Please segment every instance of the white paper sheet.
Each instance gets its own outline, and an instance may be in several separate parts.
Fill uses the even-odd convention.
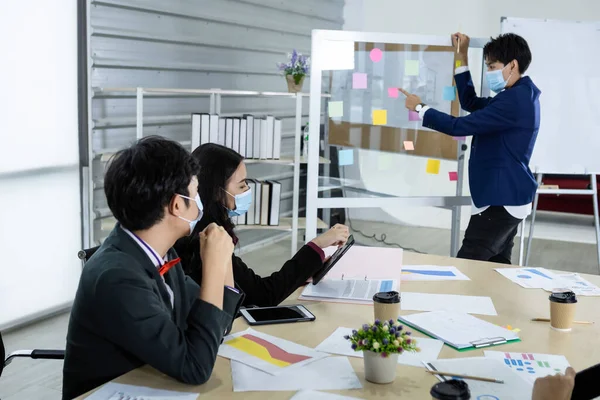
[[[524,267],[526,268],[496,268],[495,270],[512,281],[525,288],[537,288],[541,289],[554,286],[556,280],[558,280],[558,276],[554,273],[544,268]]]
[[[344,396],[336,394],[320,392],[316,391],[308,390],[304,390],[299,392],[290,399],[293,400],[360,400],[359,398]]]
[[[484,357],[499,360],[506,367],[510,369],[532,383],[538,378],[565,372],[570,365],[565,356],[557,355],[530,353],[521,353],[490,351],[484,351]]]
[[[328,354],[322,353],[307,347],[279,338],[250,329],[225,337],[223,342],[219,348],[218,355],[222,357],[237,361],[273,375],[279,375],[285,371],[296,370],[308,364],[328,356]]]
[[[402,268],[403,250],[398,248],[389,248],[362,246],[354,244],[346,253],[334,266],[328,273],[324,279],[358,279],[362,280],[369,279],[373,280],[384,279],[399,279],[400,277]]]
[[[531,399],[533,389],[533,385],[510,369],[502,367],[503,363],[497,360],[483,357],[477,357],[473,358],[467,358],[447,359],[437,360],[426,364],[426,369],[482,377],[499,379],[504,380],[503,384],[478,381],[465,379],[469,386],[472,399],[499,400],[520,400]],[[452,377],[437,377],[441,380],[448,379],[452,379]]]
[[[404,292],[401,295],[401,310],[426,311],[450,311],[474,314],[489,315],[496,316],[497,313],[491,298],[478,296],[454,295],[405,292]]]
[[[577,296],[600,296],[600,288],[592,283],[583,278],[577,273],[570,273],[566,274],[557,274],[559,280],[550,287],[543,288],[548,291],[552,291],[557,289],[561,289],[573,291]]]
[[[448,280],[450,281],[463,280],[467,281],[471,279],[453,266],[418,265],[417,265],[402,265],[402,272],[401,281],[443,281]]]
[[[243,364],[235,361],[231,362],[232,375],[234,392],[259,391],[295,391],[304,389],[319,390],[335,390],[360,389],[362,386],[347,357],[329,357],[314,362],[301,368],[290,371],[274,376]]]
[[[424,361],[436,360],[443,346],[443,342],[435,339],[424,338],[416,337],[417,344],[421,351],[419,353],[405,352],[400,355],[398,359],[398,364],[422,367]],[[337,354],[352,357],[363,358],[363,352],[356,352],[350,348],[351,345],[349,341],[344,339],[344,335],[351,335],[352,328],[339,327],[327,338],[314,349],[316,350],[332,354]]]
[[[375,293],[383,291],[384,292],[397,290],[398,284],[398,280],[323,280],[316,285],[309,284],[305,287],[299,299],[304,300],[335,301],[346,302],[355,302],[365,304],[373,304],[372,299]]]
[[[154,389],[146,387],[127,385],[109,382],[97,391],[85,399],[88,400],[112,400],[116,399],[123,400],[198,400],[198,394],[193,394],[178,392]]]

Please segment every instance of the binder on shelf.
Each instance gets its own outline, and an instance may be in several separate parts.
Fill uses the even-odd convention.
[[[218,132],[218,139],[217,144],[224,146],[225,145],[226,129],[226,120],[225,118],[221,118],[219,119]]]
[[[247,225],[255,225],[255,202],[253,198],[253,202],[252,202],[246,215],[247,215],[246,222]],[[251,179],[247,179],[247,184],[251,191],[252,191],[252,194],[255,198],[256,194],[256,181]]]
[[[246,149],[246,158],[250,159],[254,158],[253,154],[254,146],[254,117],[251,115],[246,114],[248,115],[245,116],[247,124]]]
[[[227,118],[226,120],[225,141],[225,146],[231,149],[233,148],[233,119],[231,118]]]
[[[238,118],[233,118],[233,135],[232,144],[231,148],[235,151],[239,153],[240,153],[240,119]]]
[[[267,132],[268,128],[267,123],[267,119],[265,118],[266,119],[261,119],[260,142],[260,149],[259,158],[262,159],[267,159],[268,136]]]
[[[191,147],[192,151],[202,143],[202,124],[203,126],[202,119],[205,114],[197,113],[192,113],[192,128],[191,143]]]
[[[280,207],[281,197],[281,183],[274,181],[269,181],[269,189],[270,193],[269,198],[269,221],[268,225],[273,226],[278,226],[279,224]]]
[[[267,137],[266,141],[267,141],[266,159],[273,159],[274,157],[274,126],[275,118],[272,116],[268,116],[266,117],[267,125]]]
[[[240,120],[240,126],[239,145],[239,149],[238,153],[243,157],[246,158],[246,152],[247,130],[247,122],[245,118],[244,118]]]
[[[259,225],[261,224],[262,194],[262,182],[260,181],[255,181],[256,186],[254,203],[253,205],[255,209],[255,216],[254,223],[255,225]]]
[[[268,181],[264,181],[262,184],[261,207],[260,221],[260,225],[264,225],[265,226],[269,225],[269,214],[270,206],[269,201],[271,189],[271,185]]]
[[[274,131],[273,154],[273,159],[275,159],[279,160],[280,158],[281,153],[282,137],[282,120],[280,119],[275,119],[274,122]]]
[[[245,215],[239,216],[237,218],[237,224],[240,225],[247,225],[247,214],[243,214]]]
[[[209,142],[212,143],[218,143],[219,139],[219,123],[220,125],[219,115],[213,114],[211,115],[210,116],[210,125]]]
[[[261,136],[262,128],[262,120],[257,118],[254,119],[253,136],[253,158],[255,159],[259,159],[260,157],[261,140],[262,134]]]

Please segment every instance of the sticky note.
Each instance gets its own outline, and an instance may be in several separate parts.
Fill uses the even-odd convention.
[[[399,97],[399,93],[398,88],[388,88],[388,96],[391,98],[397,98]]]
[[[341,117],[343,116],[343,101],[330,101],[329,104],[329,116],[330,118]]]
[[[420,120],[419,115],[417,112],[410,110],[408,111],[409,115],[408,114],[409,121],[418,121]]]
[[[363,73],[353,73],[353,89],[366,89],[367,87],[367,74]]]
[[[410,151],[414,150],[414,143],[411,141],[404,141],[404,146],[405,150]]]
[[[405,75],[408,76],[418,76],[419,74],[419,61],[417,60],[405,60]]]
[[[392,155],[387,153],[382,153],[378,158],[378,169],[381,170],[388,170],[392,168],[393,164],[393,160]]]
[[[456,60],[455,64],[455,68],[458,68],[462,66],[462,64],[460,60]]]
[[[324,40],[321,45],[320,54],[320,65],[322,70],[355,70],[355,43],[352,41],[337,41]]]
[[[352,165],[354,162],[353,156],[354,154],[354,150],[352,149],[343,149],[345,150],[340,150],[338,153],[338,158],[339,166],[343,166]]]
[[[427,163],[426,168],[426,172],[429,174],[439,174],[440,166],[440,160],[427,159]]]
[[[458,176],[457,172],[449,172],[449,180],[452,181],[456,181],[458,180]]]
[[[452,137],[452,139],[457,141],[466,140],[466,137]]]
[[[387,123],[387,110],[373,110],[372,114],[373,120],[373,125],[386,125]]]
[[[377,62],[381,61],[383,53],[379,48],[375,48],[371,50],[370,54],[370,58],[373,62],[377,63]]]
[[[456,98],[456,94],[455,87],[453,86],[447,86],[443,88],[443,100],[450,101],[454,101]]]

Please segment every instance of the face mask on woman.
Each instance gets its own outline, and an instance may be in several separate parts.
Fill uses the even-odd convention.
[[[249,187],[249,189],[242,193],[235,196],[224,190],[228,195],[234,198],[235,202],[235,210],[228,209],[228,213],[229,217],[241,216],[247,213],[252,203],[252,191]]]

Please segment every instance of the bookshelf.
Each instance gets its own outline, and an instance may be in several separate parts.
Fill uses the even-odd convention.
[[[148,88],[140,87],[97,87],[92,90],[99,94],[119,94],[135,93],[136,101],[136,114],[135,118],[136,136],[138,140],[144,137],[144,96],[150,96],[176,94],[203,95],[210,96],[209,109],[210,114],[221,114],[221,105],[223,97],[231,96],[264,97],[274,97],[291,100],[295,100],[295,122],[294,153],[293,157],[286,157],[276,160],[250,159],[244,160],[248,164],[269,164],[293,167],[293,195],[292,218],[280,218],[280,225],[276,226],[250,225],[237,227],[241,230],[260,229],[267,229],[283,231],[290,231],[292,236],[291,251],[292,256],[297,252],[298,234],[299,229],[306,229],[306,220],[299,217],[300,169],[300,164],[307,164],[308,160],[300,155],[300,143],[302,132],[302,118],[303,98],[309,97],[309,93],[299,93],[256,91],[211,89]],[[84,218],[84,230],[89,233],[89,243],[98,243],[95,237],[94,222],[100,219],[100,226],[102,231],[114,224],[114,219],[97,212],[94,202],[94,172],[90,167],[83,178],[88,201],[84,203],[86,218]],[[98,158],[102,161],[107,161],[113,153],[120,149],[106,149],[96,153],[92,152],[90,145],[89,151],[90,158]],[[327,229],[325,222],[317,218],[314,223],[318,229]],[[319,156],[319,164],[330,164],[329,160]],[[199,138],[192,137],[190,141],[184,144],[199,143]],[[88,133],[89,144],[93,141],[91,129]],[[321,94],[322,98],[330,98],[330,94]]]

